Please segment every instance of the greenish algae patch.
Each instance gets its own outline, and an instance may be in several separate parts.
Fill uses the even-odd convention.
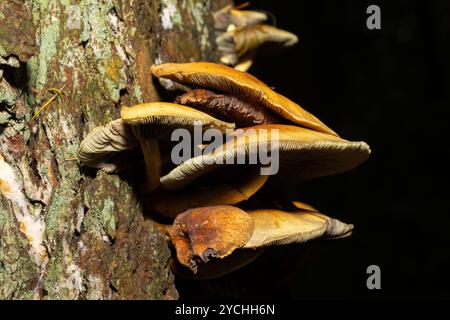
[[[8,113],[4,111],[0,112],[0,125],[2,125],[7,124],[9,120],[11,117],[12,116]]]
[[[180,11],[178,7],[178,1],[174,0],[162,0],[161,3],[162,8],[161,11],[161,23],[164,30],[172,30],[173,28],[177,28],[181,30],[183,27],[183,19],[181,15]]]
[[[34,15],[35,19],[35,23],[40,22],[40,49],[38,57],[38,66],[35,85],[37,90],[41,90],[47,87],[47,77],[48,71],[52,69],[51,61],[58,51],[60,35],[60,21],[58,18],[60,14],[59,2],[54,0],[37,0],[37,9],[33,13],[37,10],[39,10],[41,14],[38,14],[36,20],[36,14]],[[45,17],[43,12],[52,12]]]

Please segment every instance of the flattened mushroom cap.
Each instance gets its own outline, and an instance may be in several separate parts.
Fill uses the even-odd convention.
[[[158,77],[165,78],[185,84],[217,89],[234,95],[239,97],[243,100],[261,104],[285,118],[299,125],[321,132],[337,135],[333,130],[328,127],[317,118],[292,101],[271,89],[271,88],[256,78],[249,74],[223,65],[207,62],[195,62],[191,63],[170,63],[158,65],[153,65],[151,68],[153,74]]]
[[[138,135],[157,138],[166,134],[171,134],[172,129],[182,128],[191,129],[197,124],[202,123],[203,129],[216,128],[223,132],[227,129],[232,129],[235,127],[233,123],[229,123],[221,121],[212,117],[207,114],[192,108],[177,104],[162,102],[153,102],[136,105],[131,107],[123,107],[121,110],[121,117],[123,122],[140,128]]]
[[[105,125],[94,128],[85,138],[81,143],[78,152],[78,159],[84,164],[93,167],[103,169],[108,172],[114,172],[118,169],[117,166],[116,156],[119,152],[135,148],[139,145],[139,143],[129,126],[125,125],[121,119],[117,119]]]
[[[252,218],[254,223],[254,230],[251,237],[243,248],[253,248],[271,245],[277,245],[293,243],[299,243],[318,238],[342,238],[350,235],[354,225],[343,223],[337,220],[316,212],[303,210],[295,212],[286,212],[274,209],[265,209],[248,212]]]
[[[364,142],[351,142],[335,136],[299,127],[287,125],[259,125],[242,129],[243,134],[237,136],[212,152],[189,159],[161,178],[162,188],[174,190],[182,188],[204,174],[217,170],[225,165],[227,158],[235,158],[243,153],[247,156],[257,153],[261,143],[270,150],[279,152],[280,171],[284,169],[289,169],[289,176],[291,180],[295,177],[296,182],[322,176],[335,174],[349,170],[363,162],[367,159],[370,153],[370,147]],[[274,132],[278,133],[277,137]]]

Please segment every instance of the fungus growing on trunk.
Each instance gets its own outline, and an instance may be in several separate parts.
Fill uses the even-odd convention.
[[[277,93],[253,76],[226,66],[203,62],[152,66],[152,73],[157,77],[197,88],[175,98],[177,104],[161,102],[143,104],[121,109],[121,119],[96,129],[82,142],[79,152],[79,158],[83,163],[112,171],[117,169],[110,161],[117,152],[141,146],[146,166],[147,189],[142,196],[145,211],[149,214],[156,213],[168,218],[175,218],[172,225],[158,225],[168,236],[175,247],[179,263],[196,272],[200,267],[202,276],[213,277],[215,273],[221,275],[233,270],[255,258],[265,246],[307,241],[318,238],[332,239],[349,236],[354,227],[324,215],[310,205],[297,201],[292,203],[296,209],[292,212],[278,205],[277,209],[270,208],[276,196],[272,193],[263,202],[257,193],[266,183],[270,175],[280,173],[296,183],[312,178],[335,174],[354,168],[366,160],[371,152],[366,142],[354,142],[343,139],[318,119],[287,98]],[[205,145],[200,143],[201,154],[183,159],[177,167],[167,165],[166,174],[161,177],[160,141],[165,158],[168,162],[171,135],[175,129],[186,129],[189,133],[194,132],[194,143],[196,125],[201,125],[202,135],[210,128],[219,129],[218,137],[226,140]],[[210,269],[201,267],[212,258],[223,258],[231,264]],[[234,260],[232,253],[236,250],[250,254],[237,254]],[[236,167],[232,164],[246,164]],[[239,205],[247,211],[232,205]],[[264,162],[261,157],[265,152]]]

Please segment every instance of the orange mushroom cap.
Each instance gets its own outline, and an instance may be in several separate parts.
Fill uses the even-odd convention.
[[[194,62],[190,63],[170,63],[158,65],[153,65],[151,68],[153,74],[158,77],[168,79],[185,84],[217,89],[232,94],[241,98],[241,99],[261,104],[285,118],[295,123],[307,128],[337,136],[337,134],[323,123],[316,117],[302,108],[297,104],[273,90],[268,86],[250,74],[223,65],[207,62]]]

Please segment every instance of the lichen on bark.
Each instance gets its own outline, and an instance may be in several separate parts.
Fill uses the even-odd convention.
[[[29,253],[29,243],[17,220],[17,207],[11,199],[0,193],[0,299],[177,299],[173,276],[168,266],[170,252],[164,239],[151,222],[144,219],[141,206],[132,184],[122,177],[89,170],[83,167],[74,159],[81,140],[93,128],[118,118],[120,106],[159,100],[150,72],[150,65],[155,62],[205,60],[216,60],[213,25],[210,14],[218,2],[194,0],[185,1],[59,0],[0,0],[0,153],[13,172],[29,205],[29,212],[33,219],[42,219],[46,225],[43,240],[47,256],[45,263],[37,264]],[[34,112],[51,97],[48,88],[62,88],[63,99],[58,99],[34,120],[30,122]],[[175,12],[167,22],[164,11],[170,5]]]

